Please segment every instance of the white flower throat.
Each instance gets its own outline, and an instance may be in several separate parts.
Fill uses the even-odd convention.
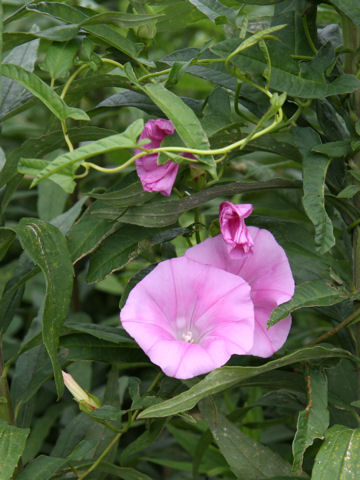
[[[193,333],[191,331],[187,331],[187,332],[182,334],[182,340],[188,343],[194,343]]]

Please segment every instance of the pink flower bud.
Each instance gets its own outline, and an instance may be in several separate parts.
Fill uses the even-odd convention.
[[[252,252],[254,244],[253,240],[245,223],[244,219],[251,215],[254,207],[250,204],[235,204],[226,201],[221,203],[219,209],[219,219],[220,227],[223,238],[227,245],[229,255],[234,258],[240,258],[244,255]]]

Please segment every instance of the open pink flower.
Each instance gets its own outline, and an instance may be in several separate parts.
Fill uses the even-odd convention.
[[[185,256],[190,259],[204,264],[213,266],[236,275],[245,280],[251,286],[251,298],[254,306],[255,322],[254,344],[248,354],[264,357],[270,356],[283,345],[288,335],[291,325],[291,317],[284,319],[267,330],[267,323],[272,311],[278,305],[287,301],[294,295],[294,281],[288,260],[284,251],[269,231],[255,227],[245,227],[253,244],[252,253],[244,254],[239,258],[235,258],[229,253],[228,246],[221,235],[209,239],[187,250]]]
[[[244,220],[246,218],[252,213],[254,207],[250,204],[240,204],[236,205],[230,202],[221,202],[219,209],[219,220],[221,232],[224,240],[228,245],[228,253],[234,258],[241,258],[245,254],[252,252],[253,246],[253,241],[249,233]]]
[[[253,345],[254,323],[254,313],[253,304],[250,298],[250,287],[241,277],[210,265],[195,262],[184,256],[162,262],[132,289],[120,316],[123,327],[137,342],[153,362],[159,366],[169,376],[184,379],[206,373],[226,363],[232,354],[244,354],[249,352]]]
[[[150,154],[136,159],[136,169],[144,190],[150,192],[159,192],[164,195],[169,196],[176,178],[179,166],[176,162],[170,161],[163,165],[157,165],[158,154]],[[158,148],[165,137],[174,133],[175,129],[171,121],[163,119],[151,119],[146,123],[143,131],[139,139],[147,138],[151,141],[143,146],[147,148]],[[135,154],[142,152],[135,148]]]

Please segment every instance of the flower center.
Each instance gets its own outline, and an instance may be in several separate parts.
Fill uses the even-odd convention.
[[[187,332],[182,334],[182,337],[183,341],[187,342],[188,343],[194,343],[194,340],[193,335],[191,331],[187,331]]]

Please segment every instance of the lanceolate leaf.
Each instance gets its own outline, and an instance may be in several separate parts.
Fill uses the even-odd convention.
[[[324,254],[335,244],[335,240],[332,223],[325,209],[324,198],[325,178],[330,159],[322,155],[314,153],[310,150],[316,145],[320,144],[320,137],[315,131],[310,128],[295,127],[293,131],[294,138],[297,145],[303,156],[303,185],[304,193],[303,202],[304,208],[308,216],[315,228],[315,242],[319,253]]]
[[[106,12],[95,15],[92,16],[80,23],[82,27],[88,25],[114,23],[122,28],[133,28],[141,25],[145,25],[154,21],[162,17],[162,14],[135,14],[112,11],[113,12]]]
[[[334,5],[346,15],[360,28],[360,6],[358,3],[354,2],[351,0],[331,0],[331,3]]]
[[[40,455],[34,460],[26,466],[24,470],[16,477],[19,480],[49,480],[54,475],[56,471],[62,467],[67,463],[67,459],[60,458],[54,457],[49,457],[44,455]]]
[[[159,84],[149,84],[143,87],[144,91],[151,99],[166,115],[173,123],[178,134],[187,147],[204,150],[208,150],[210,147],[206,134],[203,129],[200,122],[193,111],[176,95],[168,90],[163,86]],[[210,169],[211,174],[215,175],[216,169],[213,157],[210,155],[199,157],[199,161],[207,165]]]
[[[233,9],[229,8],[218,0],[189,0],[192,4],[212,21],[215,23],[223,23],[227,19],[230,23],[235,24],[235,12]]]
[[[213,435],[214,439],[228,463],[236,478],[250,480],[263,480],[267,478],[286,476],[298,476],[292,472],[290,464],[269,448],[262,445],[254,440],[244,433],[232,423],[222,414],[218,412],[213,404],[207,400],[203,400],[200,404],[200,411],[208,425]]]
[[[325,440],[316,457],[312,474],[313,480],[328,480],[332,478],[344,480],[354,480],[360,477],[360,459],[359,455],[360,447],[360,428],[352,429],[342,425],[335,425],[326,432]]]
[[[24,429],[9,425],[4,421],[0,419],[0,456],[1,460],[0,475],[1,480],[11,480],[13,477],[13,473],[24,450],[26,441],[30,431],[28,428]]]
[[[63,386],[61,371],[57,356],[57,349],[62,325],[68,311],[72,291],[73,277],[73,267],[64,237],[57,228],[41,220],[28,218],[21,220],[15,229],[21,244],[25,251],[40,268],[45,276],[46,284],[46,292],[42,314],[42,325],[43,341],[49,354],[53,367],[58,396],[62,396]]]
[[[61,155],[44,168],[40,170],[32,183],[32,187],[36,185],[40,181],[53,175],[63,171],[67,172],[69,168],[80,165],[82,161],[88,158],[115,150],[128,148],[129,149],[135,148],[137,138],[140,134],[143,128],[143,120],[139,119],[129,126],[123,133],[104,138],[90,143],[78,148],[71,152]]]
[[[259,191],[276,188],[296,188],[300,185],[292,181],[277,179],[264,182],[239,182],[213,187],[180,200],[176,199],[172,199],[150,202],[143,205],[129,208],[121,217],[122,222],[148,227],[157,227],[170,225],[174,224],[182,213],[206,202],[212,199],[226,195],[233,195],[237,193],[241,193]],[[115,204],[115,208],[109,205],[103,208],[98,207],[94,213],[101,216],[114,220],[119,217],[121,211]],[[105,202],[111,204],[111,202],[110,197]],[[127,195],[131,194],[128,190]]]
[[[293,469],[301,473],[304,453],[307,448],[312,445],[313,441],[317,438],[323,439],[326,431],[329,425],[329,412],[327,407],[328,395],[327,375],[320,371],[312,369],[305,378],[307,387],[307,407],[299,413],[296,433],[294,438],[292,447],[294,460]]]
[[[83,12],[84,10],[58,2],[46,2],[42,2],[30,4],[26,6],[27,10],[46,14],[56,18],[66,23],[75,24],[80,24],[90,18],[92,17]],[[138,50],[137,46],[127,38],[123,36],[116,30],[109,25],[85,25],[81,27],[95,37],[114,47],[133,58],[137,57]]]
[[[299,362],[306,361],[340,357],[356,359],[348,351],[337,348],[321,346],[313,346],[304,348],[278,359],[269,362],[261,366],[255,367],[224,367],[215,370],[209,374],[202,380],[185,392],[178,395],[171,399],[145,409],[139,416],[139,418],[157,417],[163,417],[183,412],[192,408],[202,399],[236,385],[245,380],[269,371]]]
[[[273,326],[281,320],[289,316],[291,312],[301,308],[320,306],[328,306],[343,302],[345,300],[353,298],[353,294],[345,289],[343,286],[332,284],[325,280],[315,280],[302,283],[296,286],[295,293],[291,300],[281,305],[274,309],[268,322],[268,327]]]
[[[59,120],[63,120],[67,118],[72,118],[76,120],[89,120],[89,118],[83,110],[69,106],[43,81],[35,74],[17,65],[9,64],[2,64],[2,75],[17,81],[21,84],[43,102],[46,106]]]

